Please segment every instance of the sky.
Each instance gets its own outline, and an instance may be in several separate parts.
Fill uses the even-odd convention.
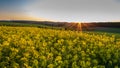
[[[120,21],[120,0],[0,0],[0,20],[5,19],[10,20],[8,19],[19,20],[38,20],[42,21],[43,20],[58,21],[75,22],[96,22],[113,21]]]

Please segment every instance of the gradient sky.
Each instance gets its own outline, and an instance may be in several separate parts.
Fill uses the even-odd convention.
[[[80,21],[85,22],[102,21],[120,21],[120,0],[0,0],[0,19],[12,19],[19,20],[17,19],[24,20],[54,20],[59,21],[78,22]]]

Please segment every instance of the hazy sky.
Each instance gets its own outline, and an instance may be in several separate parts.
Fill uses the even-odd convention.
[[[81,21],[89,21],[87,22],[96,21],[120,21],[120,0],[0,0],[0,18],[3,19],[29,19],[27,18],[33,19],[37,18],[37,20],[40,19],[40,20],[42,19],[46,20],[44,18],[52,20],[65,21],[76,21],[74,22]]]

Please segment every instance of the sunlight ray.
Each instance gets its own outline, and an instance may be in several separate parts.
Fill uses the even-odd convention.
[[[82,32],[82,23],[80,22],[78,22],[77,26],[77,30],[81,32]]]

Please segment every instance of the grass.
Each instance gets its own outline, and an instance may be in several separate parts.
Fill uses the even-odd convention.
[[[105,32],[114,33],[118,33],[119,35],[120,31],[120,28],[110,28],[98,27],[99,28],[95,28],[94,31],[97,32]]]
[[[62,30],[66,28],[62,27],[54,27],[40,24],[35,24],[23,23],[9,22],[0,22],[0,26],[11,26],[18,27],[16,26],[23,27],[32,27],[45,28],[55,29],[59,29]],[[95,27],[97,28],[92,28],[94,29],[89,32],[104,32],[111,33],[120,34],[120,28],[113,28],[99,27]],[[89,29],[92,29],[90,26]],[[84,31],[87,32],[89,31]],[[73,29],[74,31],[74,28]]]
[[[60,29],[60,30],[64,28],[61,27],[55,27],[44,25],[40,24],[36,24],[24,23],[25,24],[21,23],[11,22],[0,22],[0,26],[8,26],[21,27],[34,27],[43,28],[56,29]]]

